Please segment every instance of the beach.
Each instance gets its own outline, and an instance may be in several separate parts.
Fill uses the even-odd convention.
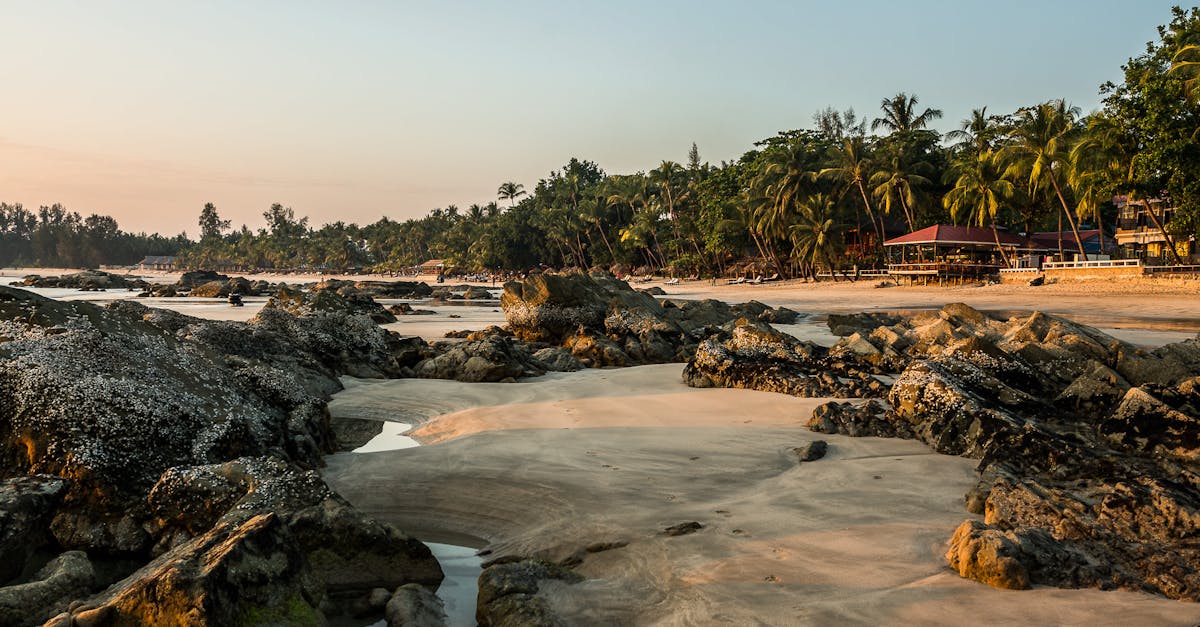
[[[1195,605],[1130,591],[1068,590],[1044,587],[1023,591],[1000,590],[960,577],[946,566],[947,541],[960,523],[974,517],[964,508],[964,494],[976,483],[975,460],[936,454],[917,441],[816,434],[804,427],[816,406],[828,400],[735,389],[696,389],[681,382],[682,363],[550,374],[513,383],[467,383],[427,379],[342,380],[346,388],[329,403],[332,416],[405,422],[421,446],[328,456],[324,479],[355,506],[424,540],[479,548],[484,560],[525,556],[574,563],[582,583],[546,582],[537,595],[570,624],[964,624],[1197,624],[1200,611]],[[1090,321],[1148,347],[1196,335],[1199,309],[1191,283],[1139,286],[1127,292],[1105,285],[876,288],[868,283],[760,285],[655,284],[673,298],[715,298],[728,302],[758,301],[802,312],[802,321],[781,328],[826,344],[834,340],[821,321],[830,313],[927,309],[959,301],[990,312],[1050,311]],[[505,322],[498,305],[431,307],[435,315],[403,317],[387,328],[433,341],[449,332]],[[205,317],[246,320],[262,303],[237,308],[186,299],[142,299],[148,304]],[[793,449],[819,439],[829,443],[824,458],[801,462]],[[666,529],[697,522],[695,531],[676,535]]]

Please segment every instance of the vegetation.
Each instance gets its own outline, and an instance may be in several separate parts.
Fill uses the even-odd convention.
[[[1083,251],[1080,229],[1114,223],[1116,194],[1138,199],[1168,196],[1177,209],[1171,221],[1157,226],[1169,238],[1186,240],[1200,232],[1200,107],[1195,98],[1200,80],[1200,9],[1176,10],[1156,41],[1125,64],[1123,82],[1103,85],[1103,108],[1086,116],[1063,100],[1053,99],[998,116],[981,107],[945,136],[930,128],[943,111],[920,106],[917,95],[902,93],[883,99],[870,125],[851,110],[826,109],[817,113],[810,128],[784,131],[760,141],[738,159],[716,165],[704,162],[695,143],[683,163],[667,160],[648,172],[609,175],[593,162],[574,158],[530,187],[508,180],[497,187],[497,203],[435,209],[423,218],[399,222],[386,218],[365,226],[335,222],[315,228],[278,203],[263,214],[266,227],[233,229],[210,203],[200,213],[198,241],[121,233],[111,218],[73,214],[58,205],[42,208],[36,216],[18,206],[0,205],[0,262],[77,266],[132,262],[144,254],[177,254],[183,267],[209,267],[403,270],[435,257],[469,270],[573,266],[657,270],[683,275],[722,273],[756,259],[756,271],[799,277],[826,268],[876,265],[882,261],[881,241],[902,231],[945,222],[981,225],[1021,232],[1070,229],[1071,248]]]

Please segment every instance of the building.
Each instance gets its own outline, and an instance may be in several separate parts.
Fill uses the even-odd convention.
[[[446,268],[445,260],[441,259],[432,259],[422,263],[419,267],[421,275],[438,275],[443,273]]]
[[[147,256],[137,264],[140,271],[174,271],[176,268],[176,257],[172,256]]]
[[[1078,244],[1075,239],[1075,232],[1069,231],[1036,232],[1030,238],[1043,249],[1057,252],[1061,246],[1063,253],[1069,257],[1078,254]],[[1090,259],[1094,259],[1096,255],[1110,255],[1116,252],[1117,246],[1116,239],[1109,235],[1101,236],[1101,231],[1097,229],[1084,229],[1079,231],[1079,236],[1084,248]],[[1103,238],[1103,247],[1100,243]]]
[[[1035,255],[1047,252],[1039,243],[1004,230],[994,231],[989,227],[934,225],[905,235],[887,240],[884,244],[889,254],[888,275],[911,278],[915,277],[958,280],[980,278],[999,274],[1006,256],[1010,263],[1024,255]]]
[[[1174,218],[1175,210],[1168,199],[1161,198],[1141,200],[1129,200],[1127,196],[1118,196],[1113,200],[1118,209],[1117,226],[1115,238],[1123,257],[1140,259],[1153,263],[1174,263],[1174,256],[1170,254],[1168,239],[1163,233],[1160,227],[1165,227]],[[1188,261],[1196,255],[1196,244],[1194,236],[1178,239],[1172,238],[1176,250],[1181,260]]]

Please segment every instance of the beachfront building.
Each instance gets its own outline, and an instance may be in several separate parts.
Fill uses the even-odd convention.
[[[174,271],[176,268],[176,257],[172,256],[147,256],[137,264],[140,271]]]
[[[1175,211],[1169,199],[1130,200],[1125,196],[1119,196],[1114,199],[1114,204],[1118,207],[1116,242],[1123,257],[1141,259],[1151,264],[1160,264],[1171,263],[1174,258],[1170,253],[1168,239],[1162,232],[1160,226],[1166,226],[1174,216]],[[1196,244],[1194,236],[1172,240],[1181,260],[1190,261],[1196,254]]]
[[[889,261],[888,274],[899,278],[946,281],[972,280],[998,275],[1006,255],[1011,263],[1022,257],[1036,256],[1046,251],[1037,243],[1004,230],[994,232],[992,228],[969,226],[933,225],[920,230],[885,241]]]
[[[1067,258],[1078,255],[1078,244],[1075,238],[1075,232],[1069,231],[1041,232],[1034,233],[1031,237],[1034,243],[1043,249],[1053,251],[1057,254],[1060,249]],[[1106,234],[1102,238],[1100,229],[1081,229],[1078,234],[1089,259],[1102,259],[1115,253],[1117,247],[1116,240],[1113,236]]]

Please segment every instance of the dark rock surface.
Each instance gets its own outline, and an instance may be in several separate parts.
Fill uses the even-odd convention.
[[[327,593],[441,581],[440,567],[424,545],[358,512],[326,487],[315,470],[338,445],[326,409],[327,394],[340,389],[338,375],[397,376],[417,362],[424,345],[390,334],[365,316],[340,311],[311,313],[298,317],[276,308],[265,310],[249,323],[204,321],[122,300],[103,308],[86,303],[52,301],[21,290],[0,287],[0,478],[0,543],[14,588],[33,583],[29,551],[80,550],[136,563],[158,558],[87,605],[96,620],[155,622],[169,611],[193,612],[216,625],[240,617],[311,617]]]
[[[308,290],[283,286],[264,304],[264,309],[281,309],[295,316],[330,315],[364,315],[381,324],[396,322],[395,316],[372,298],[359,292],[356,288],[344,285],[340,282],[327,281],[319,284]]]
[[[562,274],[546,273],[533,275],[523,281],[507,283],[501,299],[509,329],[519,340],[567,348],[580,362],[589,367],[623,366],[687,361],[700,341],[709,336],[715,328],[743,316],[781,322],[795,320],[796,313],[785,309],[776,310],[755,302],[732,306],[713,300],[696,301],[658,300],[605,273],[568,272]]]
[[[825,356],[896,377],[883,404],[827,403],[816,410],[808,426],[815,431],[848,435],[915,438],[939,452],[978,459],[981,482],[965,499],[971,511],[984,514],[984,521],[968,521],[954,534],[947,560],[957,573],[997,586],[1015,588],[1039,585],[1147,590],[1177,599],[1200,600],[1200,451],[1200,337],[1146,352],[1087,326],[1038,312],[1001,322],[959,303],[910,317],[875,314],[830,317],[831,330],[845,337]],[[820,354],[748,327],[741,338],[703,344],[685,377],[693,385],[726,385],[795,393],[813,388],[811,369],[788,369]],[[814,390],[833,397],[836,387]]]
[[[436,627],[448,624],[442,600],[426,587],[418,584],[407,584],[398,588],[387,601],[385,607],[385,616],[388,627]]]
[[[683,374],[684,382],[693,387],[729,387],[770,391],[806,397],[836,397],[843,398],[881,396],[886,387],[873,377],[870,368],[846,359],[836,359],[823,347],[779,332],[764,323],[742,318],[728,325],[699,345],[693,357],[686,365]]]
[[[542,582],[552,580],[575,583],[583,578],[564,566],[540,560],[520,560],[487,567],[480,576],[476,610],[476,619],[480,627],[526,626],[557,626],[565,624],[552,611],[546,602],[537,595]]]
[[[38,275],[25,276],[21,281],[12,284],[18,286],[45,288],[62,288],[86,290],[88,291],[114,289],[145,289],[150,285],[139,277],[120,275],[94,270],[86,270],[81,272],[58,276],[43,277]]]

